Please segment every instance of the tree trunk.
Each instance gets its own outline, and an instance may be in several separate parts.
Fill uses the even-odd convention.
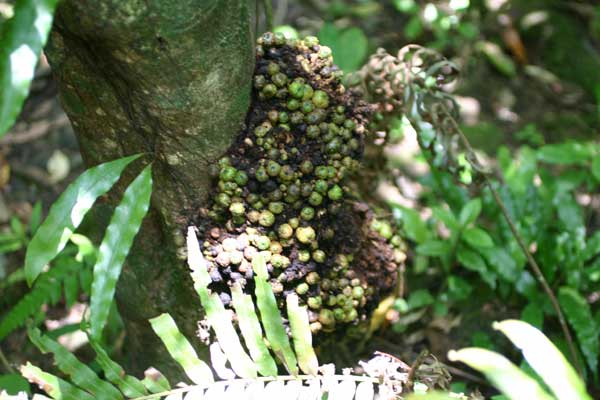
[[[210,180],[206,170],[225,151],[243,124],[250,101],[251,79],[254,67],[255,0],[188,0],[172,1],[150,0],[63,0],[58,8],[47,54],[59,87],[61,102],[74,127],[86,165],[90,166],[130,154],[145,153],[145,160],[153,162],[154,187],[151,210],[136,240],[120,279],[117,294],[118,305],[126,325],[129,342],[127,352],[136,358],[131,365],[138,371],[151,365],[159,367],[166,365],[159,355],[165,352],[154,336],[146,320],[168,311],[176,320],[181,330],[193,341],[200,310],[182,254],[184,242],[182,233],[195,210],[206,202]],[[123,180],[128,181],[134,174],[134,170]]]

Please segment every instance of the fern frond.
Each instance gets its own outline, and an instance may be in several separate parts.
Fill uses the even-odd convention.
[[[62,287],[64,287],[65,296],[68,302],[73,302],[76,297],[79,287],[83,292],[90,290],[85,287],[86,283],[84,279],[80,279],[79,285],[75,279],[76,275],[91,275],[91,271],[83,263],[79,263],[69,257],[61,257],[55,261],[54,266],[47,272],[41,275],[32,288],[4,317],[0,322],[0,341],[16,329],[24,325],[27,320],[38,313],[42,305],[47,304],[55,305],[61,298],[63,293]]]

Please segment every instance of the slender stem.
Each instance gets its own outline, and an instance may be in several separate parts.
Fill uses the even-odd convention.
[[[580,376],[583,378],[583,369],[577,354],[575,344],[556,296],[552,289],[545,278],[539,266],[532,255],[518,230],[497,190],[495,188],[488,173],[482,172],[486,185],[490,190],[503,215],[509,226],[511,231],[523,253],[524,253],[535,276],[549,299],[550,299],[552,306],[556,313],[562,330],[568,345],[569,351]],[[476,155],[470,143],[454,119],[444,105],[444,110],[453,127],[454,131],[458,134],[473,161],[476,161]]]
[[[0,361],[7,372],[11,374],[15,373],[15,371],[10,364],[6,358],[1,348],[0,349]]]
[[[263,6],[265,11],[266,25],[266,30],[268,31],[272,31],[274,27],[273,18],[273,9],[271,0],[263,0]]]
[[[406,386],[411,390],[412,390],[414,384],[414,380],[417,372],[420,366],[425,360],[428,355],[429,355],[429,351],[427,350],[423,350],[417,357],[414,361],[410,368],[410,370],[408,374]]]

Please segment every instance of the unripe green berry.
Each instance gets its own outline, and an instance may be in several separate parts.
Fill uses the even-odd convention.
[[[311,205],[315,206],[319,206],[322,202],[323,198],[322,195],[317,192],[313,192],[309,197],[309,199],[308,200]]]
[[[254,243],[259,250],[268,250],[270,246],[271,242],[269,238],[266,236],[263,235],[259,236],[254,239]]]
[[[320,296],[315,296],[317,297],[309,297],[307,300],[307,304],[309,308],[314,309],[320,309],[322,305],[322,300]]]
[[[276,95],[278,88],[277,90],[277,86],[271,83],[269,83],[264,86],[261,92],[266,98],[270,98]]]
[[[288,90],[291,96],[297,99],[301,99],[303,97],[304,93],[304,84],[300,82],[297,80],[294,81],[288,85]]]
[[[298,227],[300,222],[298,218],[292,218],[288,220],[288,222],[293,229],[299,228]]]
[[[289,100],[288,101],[286,106],[288,110],[293,111],[297,110],[301,107],[301,103],[296,99],[293,98]]]
[[[310,113],[314,110],[314,106],[312,102],[310,101],[303,101],[301,105],[301,111],[306,114]]]
[[[318,321],[325,326],[331,326],[335,325],[335,317],[332,311],[328,309],[322,309],[319,314]]]
[[[302,295],[306,294],[309,290],[309,285],[305,283],[300,283],[296,288],[296,293],[299,293],[297,294]]]
[[[315,191],[321,194],[323,194],[327,193],[328,187],[328,183],[324,180],[320,179],[315,182]]]
[[[230,205],[229,210],[233,216],[241,216],[245,214],[245,207],[243,203],[239,202],[235,202]]]
[[[336,307],[333,311],[333,315],[336,321],[344,321],[345,319],[345,314],[344,310],[338,307]]]
[[[270,211],[265,210],[260,213],[259,222],[260,225],[265,227],[269,227],[273,225],[275,221],[275,217],[273,213]]]
[[[272,78],[273,83],[277,86],[280,87],[284,87],[287,83],[287,77],[285,74],[281,73],[276,73]]]
[[[315,174],[318,178],[323,179],[327,179],[328,177],[328,171],[326,166],[317,166],[315,170]]]
[[[217,195],[216,202],[216,203],[222,206],[223,207],[227,207],[231,204],[231,200],[230,196],[225,193],[220,193]]]
[[[309,100],[313,97],[314,91],[314,90],[310,85],[306,84],[305,83],[304,88],[303,100]]]
[[[279,254],[273,254],[270,261],[274,268],[285,268],[289,266],[290,262],[289,258],[281,255]]]
[[[248,180],[248,177],[245,171],[238,171],[235,176],[234,180],[237,185],[241,186],[245,186]]]
[[[306,136],[311,139],[315,139],[318,138],[321,132],[320,128],[316,125],[309,125],[306,130]]]
[[[304,160],[300,165],[300,170],[305,174],[310,174],[313,170],[313,165],[311,161],[309,160]]]
[[[310,285],[314,285],[318,283],[320,281],[320,277],[318,273],[313,271],[309,273],[308,273],[306,277],[306,282]]]
[[[270,62],[267,67],[267,73],[270,75],[274,75],[280,71],[280,68],[278,64],[274,62]]]
[[[284,239],[288,239],[292,237],[293,235],[294,230],[290,224],[283,224],[278,227],[278,234],[280,238]]]
[[[319,108],[324,109],[328,107],[329,103],[329,99],[328,94],[321,90],[316,90],[313,95],[312,100],[312,101],[317,108]]]
[[[285,207],[284,203],[280,202],[270,202],[268,206],[269,211],[270,211],[275,214],[279,214],[283,212]]]
[[[318,57],[323,59],[331,56],[332,52],[330,47],[326,46],[320,46],[319,53],[317,54],[320,56]]]
[[[281,169],[279,176],[280,179],[285,182],[288,182],[294,179],[295,175],[294,171],[291,166],[287,165],[284,165]]]
[[[283,111],[281,112],[279,112],[279,122],[283,124],[287,123],[289,120],[289,115],[287,112]]]
[[[306,244],[310,243],[316,239],[316,234],[313,228],[309,226],[310,227],[301,227],[297,228],[295,233],[296,237],[301,243]]]
[[[334,185],[327,193],[328,197],[333,201],[337,201],[341,199],[343,196],[343,191],[338,185]]]
[[[319,45],[319,39],[315,36],[308,36],[306,37],[305,37],[303,41],[304,41],[305,45],[310,48],[311,47],[318,45]]]
[[[362,298],[364,295],[364,289],[360,286],[356,286],[352,288],[352,296],[353,298],[358,300]]]
[[[321,263],[325,262],[326,258],[326,256],[325,252],[319,249],[317,250],[316,250],[312,253],[312,257],[315,262]]]
[[[313,208],[311,207],[304,207],[301,211],[300,215],[303,220],[309,221],[313,219],[315,214],[315,212]]]
[[[307,263],[310,259],[311,256],[309,251],[304,249],[298,251],[298,259],[300,262]]]
[[[267,170],[263,167],[262,166],[258,168],[257,169],[255,173],[255,178],[260,182],[265,182],[269,179],[269,175],[267,174]]]

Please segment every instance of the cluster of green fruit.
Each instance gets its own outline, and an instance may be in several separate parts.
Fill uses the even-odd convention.
[[[331,331],[342,324],[355,323],[366,318],[366,310],[375,290],[361,272],[353,268],[354,253],[343,254],[333,241],[339,235],[334,222],[351,198],[350,190],[345,184],[345,178],[357,169],[362,155],[368,107],[363,106],[340,82],[341,72],[333,65],[330,48],[320,45],[316,38],[308,37],[303,40],[287,40],[278,34],[266,33],[258,41],[252,106],[244,129],[228,154],[219,161],[213,172],[217,183],[213,206],[204,212],[207,220],[203,252],[210,265],[209,271],[215,286],[237,282],[244,286],[251,284],[253,275],[251,260],[259,253],[266,259],[272,288],[280,300],[293,290],[310,309],[312,331]],[[227,304],[230,300],[227,291],[221,291],[221,298]]]

